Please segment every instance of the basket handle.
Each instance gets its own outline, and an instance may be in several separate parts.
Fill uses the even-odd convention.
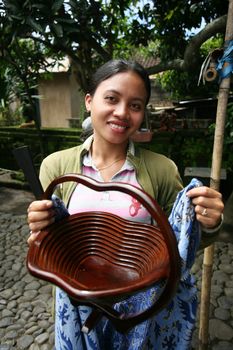
[[[126,318],[115,310],[113,308],[109,303],[97,303],[91,302],[91,304],[104,313],[113,323],[118,331],[125,332],[139,323],[159,312],[167,305],[176,292],[180,276],[181,267],[180,264],[180,258],[176,239],[168,220],[166,216],[158,204],[153,198],[138,187],[126,183],[114,182],[99,182],[84,175],[71,173],[69,174],[63,175],[53,180],[47,188],[43,196],[44,199],[50,199],[56,187],[60,184],[66,182],[73,182],[80,183],[96,191],[119,191],[130,195],[138,200],[148,211],[152,217],[157,223],[163,236],[168,252],[170,264],[169,274],[166,285],[158,300],[150,307],[144,311]]]
[[[109,190],[122,192],[132,196],[138,200],[148,211],[152,217],[158,224],[158,226],[163,230],[164,240],[172,245],[177,242],[176,241],[170,225],[166,216],[156,201],[148,194],[141,189],[133,185],[122,182],[100,182],[93,179],[87,176],[79,174],[71,174],[73,173],[60,176],[54,179],[47,188],[43,195],[43,199],[51,199],[53,193],[57,186],[62,183],[67,182],[73,182],[80,183],[96,191],[109,191]],[[173,245],[172,248],[173,251]]]

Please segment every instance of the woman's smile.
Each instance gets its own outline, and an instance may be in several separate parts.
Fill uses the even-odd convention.
[[[107,122],[107,123],[111,128],[113,130],[117,132],[124,133],[129,127],[130,126],[125,123],[121,122]]]

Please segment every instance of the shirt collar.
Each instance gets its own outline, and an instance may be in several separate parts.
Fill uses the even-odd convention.
[[[96,171],[97,169],[93,163],[90,150],[94,137],[94,135],[90,135],[85,141],[84,140],[83,147],[87,152],[84,156],[83,161],[83,165],[93,167]],[[132,140],[129,140],[129,143],[127,152],[127,156],[129,155],[134,156],[135,154],[135,146]],[[128,159],[126,159],[126,161],[123,166],[121,170],[132,170],[133,168],[132,164],[130,163]]]
[[[86,140],[85,140],[83,144],[83,148],[87,150],[85,151],[90,151],[91,146],[94,138],[94,135],[89,136]],[[134,156],[135,154],[135,146],[132,140],[130,138],[127,152],[127,156],[128,155],[130,154]]]

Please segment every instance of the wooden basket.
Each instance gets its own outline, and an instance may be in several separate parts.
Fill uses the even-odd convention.
[[[83,175],[67,174],[56,179],[49,185],[43,197],[49,199],[58,184],[68,181],[75,181],[98,191],[120,191],[128,194],[135,198],[146,208],[157,223],[158,226],[130,221],[109,213],[99,211],[74,214],[50,226],[41,232],[29,248],[27,258],[27,266],[30,273],[37,277],[50,282],[58,286],[68,293],[74,303],[94,306],[112,321],[117,329],[123,332],[150,317],[167,305],[175,293],[180,276],[180,261],[176,239],[165,215],[156,202],[142,190],[132,185],[121,183],[100,183]],[[156,303],[142,313],[128,317],[120,314],[113,309],[113,304],[133,294],[150,287],[156,282],[165,279],[167,281],[163,291]]]

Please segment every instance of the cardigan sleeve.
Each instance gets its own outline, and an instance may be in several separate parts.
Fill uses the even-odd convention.
[[[46,189],[51,182],[56,178],[62,174],[60,162],[60,152],[56,152],[52,154],[51,154],[44,159],[41,164],[40,169],[40,173],[39,175],[42,186],[45,191]],[[56,188],[55,194],[61,198],[62,198],[61,195],[60,186]]]
[[[51,182],[56,178],[62,175],[73,173],[77,174],[81,172],[80,158],[83,152],[83,148],[79,146],[74,147],[70,148],[53,153],[46,157],[42,162],[40,169],[40,180],[44,189],[46,189]],[[55,194],[67,204],[69,200],[71,194],[74,189],[76,184],[72,182],[65,182],[56,188]]]

